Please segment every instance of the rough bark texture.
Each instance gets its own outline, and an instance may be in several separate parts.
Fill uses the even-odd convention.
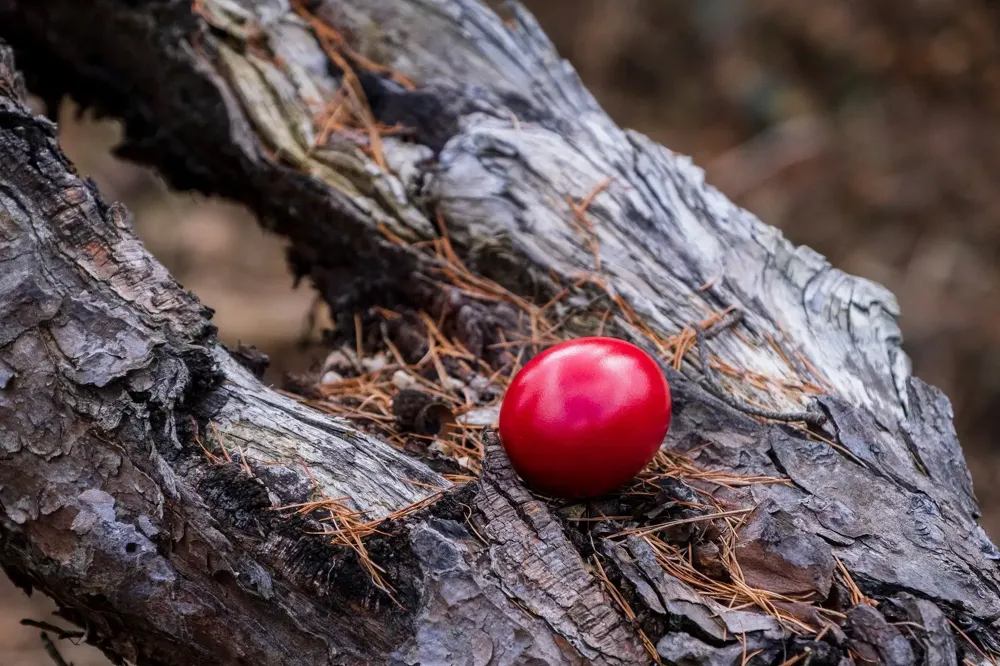
[[[407,138],[382,138],[389,173],[343,136],[317,149],[313,118],[341,87],[342,73],[322,49],[308,23],[284,0],[201,0],[196,6],[172,0],[0,0],[0,36],[13,43],[32,88],[51,101],[66,93],[126,120],[124,155],[154,164],[176,184],[240,200],[292,243],[291,265],[314,283],[343,321],[365,306],[403,304],[437,310],[449,331],[486,357],[497,330],[518,328],[510,309],[464,297],[436,283],[431,259],[404,243],[437,237],[439,211],[465,264],[526,298],[544,300],[575,283],[569,303],[600,304],[608,292],[622,298],[636,314],[612,316],[608,330],[634,338],[639,324],[662,337],[731,304],[747,313],[738,330],[715,337],[712,348],[727,364],[777,379],[763,392],[748,381],[726,381],[731,392],[774,409],[801,409],[808,394],[788,388],[805,376],[823,384],[824,441],[737,412],[699,387],[702,367],[692,360],[670,375],[676,413],[667,444],[708,468],[786,478],[788,483],[716,489],[720,502],[756,510],[743,531],[739,556],[749,583],[768,589],[830,600],[843,591],[834,574],[838,558],[879,609],[842,603],[846,618],[820,640],[799,638],[758,610],[724,608],[664,572],[642,539],[588,541],[559,519],[560,512],[522,489],[492,441],[482,479],[387,527],[367,544],[394,593],[377,590],[354,554],[272,508],[304,501],[318,488],[378,518],[419,499],[445,480],[381,442],[266,389],[219,346],[203,309],[140,248],[120,207],[107,207],[57,151],[52,125],[23,109],[7,52],[0,73],[0,490],[0,561],[18,582],[44,590],[108,653],[138,663],[628,664],[647,661],[635,625],[621,614],[584,560],[595,549],[606,558],[665,662],[704,663],[777,662],[808,649],[813,664],[870,658],[888,663],[952,663],[997,648],[1000,555],[977,524],[978,511],[945,396],[911,376],[900,342],[894,297],[878,285],[843,274],[810,249],[797,247],[709,187],[691,162],[613,125],[528,15],[516,7],[507,24],[474,0],[329,0],[296,5],[347,36],[355,50],[417,83],[411,90],[376,72],[359,75],[376,121],[409,127]],[[594,332],[602,309],[558,305],[569,331]],[[588,207],[593,230],[580,229],[566,197],[581,201],[608,177],[612,180]],[[213,425],[234,456],[233,463],[212,464],[198,445],[214,438]],[[597,272],[595,247],[603,288],[578,278]]]

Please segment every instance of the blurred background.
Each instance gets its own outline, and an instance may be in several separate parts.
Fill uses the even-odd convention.
[[[1000,427],[1000,319],[1000,21],[1000,6],[992,0],[668,0],[528,0],[527,4],[606,109],[620,124],[644,132],[707,169],[708,181],[798,243],[813,246],[839,268],[886,284],[900,299],[905,346],[919,376],[945,390],[955,404],[956,422],[984,515],[984,527],[1000,541],[1000,454],[995,445]],[[273,356],[275,373],[306,368],[312,360],[299,346],[313,297],[306,287],[294,290],[284,265],[282,242],[259,231],[250,215],[235,206],[170,193],[151,172],[113,159],[109,153],[119,131],[114,123],[77,118],[68,106],[61,116],[62,142],[82,172],[95,177],[106,197],[124,202],[134,213],[139,234],[175,277],[214,309],[224,341],[253,343]],[[0,663],[9,666],[52,664],[41,648],[37,630],[18,626],[20,618],[49,619],[51,606],[36,597],[29,600],[4,581],[0,582]],[[59,649],[78,666],[106,664],[96,651],[62,642]]]

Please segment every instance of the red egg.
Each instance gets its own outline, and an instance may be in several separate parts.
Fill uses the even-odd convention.
[[[664,375],[654,360],[637,346],[618,339],[594,337],[567,341],[548,349],[533,359],[516,375],[504,397],[499,418],[500,438],[515,471],[530,485],[547,494],[570,498],[590,497],[613,490],[633,478],[655,455],[667,432],[671,416],[670,391]]]

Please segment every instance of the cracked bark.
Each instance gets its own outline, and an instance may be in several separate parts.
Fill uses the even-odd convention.
[[[743,557],[766,582],[835,597],[834,555],[880,607],[847,609],[844,623],[818,641],[796,637],[755,609],[726,610],[660,569],[641,539],[588,544],[550,507],[521,488],[497,451],[491,451],[481,480],[388,527],[367,546],[394,590],[392,598],[374,586],[354,555],[271,509],[309,498],[312,474],[326,496],[346,498],[375,518],[425,497],[422,484],[447,486],[440,476],[381,442],[266,389],[219,345],[203,308],[143,251],[119,206],[107,206],[57,151],[52,124],[25,111],[7,50],[0,74],[0,559],[16,582],[42,590],[107,653],[130,662],[154,664],[525,663],[642,663],[647,660],[633,625],[614,606],[585,560],[596,545],[666,662],[738,664],[749,649],[762,664],[810,649],[812,663],[839,663],[851,654],[892,663],[949,663],[997,648],[998,553],[976,522],[978,511],[945,396],[911,376],[897,326],[895,300],[883,287],[839,272],[809,248],[797,247],[710,188],[691,162],[608,120],[528,14],[516,8],[508,24],[472,0],[381,0],[308,2],[309,11],[347,35],[357,51],[417,82],[409,91],[384,75],[360,75],[376,120],[408,126],[407,139],[383,138],[390,175],[346,140],[315,150],[313,117],[341,86],[341,71],[329,62],[310,28],[285,0],[201,0],[199,14],[180,1],[0,0],[0,35],[14,46],[31,87],[51,101],[66,93],[127,123],[122,155],[156,165],[175,185],[241,200],[271,229],[289,238],[292,271],[311,280],[342,322],[371,305],[424,307],[444,317],[448,331],[486,357],[497,330],[518,327],[511,310],[470,300],[437,284],[427,256],[389,240],[385,232],[409,242],[437,237],[439,211],[465,264],[524,297],[546,301],[564,285],[578,284],[558,313],[571,333],[593,332],[602,290],[577,278],[595,271],[592,240],[575,228],[567,197],[580,201],[607,177],[612,179],[589,207],[605,286],[636,312],[610,318],[609,332],[634,336],[637,321],[663,336],[730,304],[746,311],[738,332],[713,339],[713,352],[732,365],[776,377],[810,376],[828,390],[816,403],[829,417],[822,434],[838,447],[742,415],[697,387],[702,368],[688,361],[670,376],[676,413],[667,444],[712,469],[785,477],[790,484],[714,489],[727,504],[755,508]],[[801,409],[803,397],[726,379],[732,392],[776,410]],[[211,465],[198,445],[212,437],[211,422],[234,455],[233,463]]]

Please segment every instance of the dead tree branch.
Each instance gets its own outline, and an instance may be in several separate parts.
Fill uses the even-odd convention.
[[[698,572],[771,595],[753,607],[731,609],[668,566],[674,556],[638,534],[620,537],[575,527],[575,508],[545,503],[522,488],[496,450],[488,451],[482,477],[407,517],[390,520],[364,544],[385,585],[374,584],[366,558],[318,533],[319,523],[275,508],[341,496],[370,518],[386,517],[449,483],[380,440],[266,389],[219,345],[203,308],[141,249],[120,206],[107,206],[58,151],[52,124],[27,112],[7,50],[0,76],[0,560],[17,583],[41,589],[105,651],[129,662],[155,664],[257,664],[644,663],[652,641],[660,659],[673,663],[781,662],[798,653],[813,664],[872,659],[888,663],[980,661],[997,649],[998,553],[977,524],[978,511],[945,396],[911,376],[898,331],[895,299],[881,286],[841,273],[809,248],[798,247],[708,186],[690,161],[616,125],[605,115],[527,13],[517,7],[507,24],[474,0],[246,0],[154,1],[0,0],[0,35],[14,46],[31,88],[50,101],[66,95],[126,121],[122,155],[157,166],[176,185],[242,201],[291,242],[290,265],[322,293],[343,330],[373,306],[428,311],[473,355],[501,365],[499,342],[528,334],[518,304],[551,304],[561,335],[605,333],[643,338],[670,363],[676,413],[667,448],[688,453],[700,468],[783,483],[711,484],[712,501],[749,519],[741,523],[686,517],[677,544],[700,544]],[[732,306],[745,313],[741,325],[714,338],[708,362],[724,374],[722,389],[767,413],[822,409],[827,423],[809,430],[753,419],[699,388],[704,365],[686,353],[697,323]],[[458,285],[441,277],[458,262],[474,277]],[[427,242],[443,240],[454,257],[426,252]],[[491,298],[484,284],[500,284],[513,298]],[[694,540],[691,525],[718,525]]]

